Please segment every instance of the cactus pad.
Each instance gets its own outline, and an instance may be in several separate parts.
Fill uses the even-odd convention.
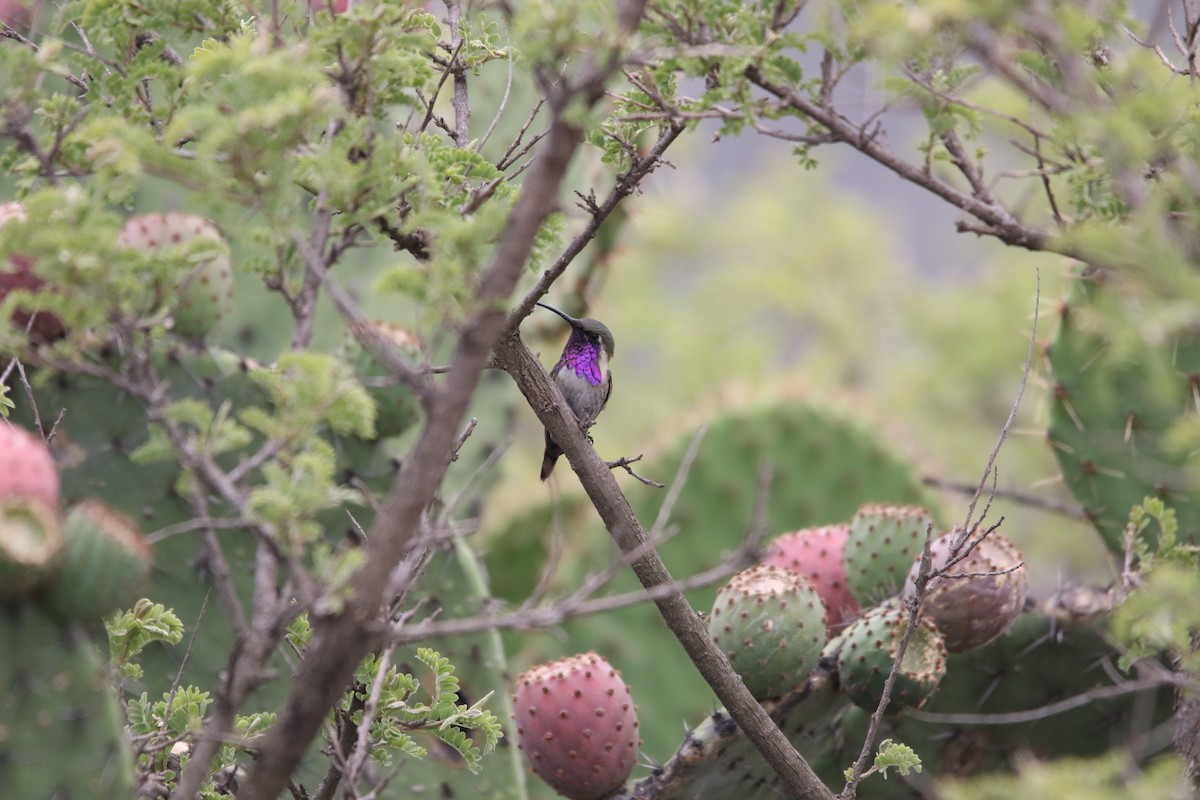
[[[758,565],[735,575],[732,580],[718,591],[709,621],[709,629],[715,643],[727,654],[734,669],[756,700],[776,697],[803,683],[819,658],[826,639],[824,606],[817,592],[806,579],[786,569],[768,565]]]
[[[152,552],[132,520],[96,499],[88,499],[71,509],[62,525],[65,542],[63,561],[45,582],[38,601],[57,618],[70,620],[97,620],[137,600],[147,581],[152,563]]]
[[[866,606],[896,595],[902,588],[910,567],[923,548],[927,528],[934,523],[932,515],[922,507],[877,504],[873,503],[861,506],[852,519],[844,556],[848,583],[855,598],[861,605]]]
[[[1090,267],[1075,282],[1068,300],[1061,305],[1059,331],[1047,350],[1053,389],[1048,440],[1059,463],[1065,484],[1080,502],[1111,552],[1121,554],[1125,549],[1124,530],[1131,508],[1148,496],[1159,497],[1177,512],[1180,539],[1200,544],[1200,508],[1193,436],[1178,436],[1195,417],[1200,386],[1200,337],[1192,319],[1164,329],[1164,317],[1150,298],[1138,296],[1116,276]]]
[[[963,652],[987,644],[1005,632],[1015,621],[1023,610],[1028,588],[1028,580],[1021,554],[1011,542],[993,532],[976,543],[967,556],[948,569],[947,576],[936,578],[930,582],[922,611],[936,626],[944,638],[947,650],[952,653]],[[956,531],[939,538],[931,544],[932,569],[943,569],[950,558],[951,549],[961,534]],[[912,593],[920,562],[913,564],[905,592]]]
[[[587,653],[533,667],[518,678],[513,702],[520,747],[530,761],[533,771],[559,793],[573,800],[598,800],[620,787],[628,777],[636,760],[639,742],[637,717],[628,688],[608,662],[595,653]]]
[[[808,579],[819,595],[825,607],[827,631],[831,633],[842,630],[861,611],[848,586],[843,554],[850,527],[844,524],[804,529],[779,536],[771,542],[763,563],[783,567]]]
[[[0,684],[5,688],[0,714],[0,798],[71,798],[81,800],[96,798],[128,798],[134,795],[132,758],[125,738],[121,711],[97,649],[85,635],[71,627],[63,627],[30,604],[11,609],[0,608]]]
[[[855,704],[873,712],[881,700],[884,685],[893,665],[900,641],[907,627],[908,612],[901,601],[892,600],[869,611],[847,628],[839,638],[840,648],[837,655],[838,671],[842,686]],[[945,672],[947,653],[942,637],[931,622],[923,618],[910,640],[894,684],[889,708],[893,710],[903,707],[919,707],[933,694]]]

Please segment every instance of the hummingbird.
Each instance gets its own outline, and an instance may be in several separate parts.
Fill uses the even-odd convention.
[[[571,326],[571,333],[559,359],[550,374],[584,431],[593,423],[608,401],[612,387],[612,376],[608,366],[615,348],[614,338],[607,326],[596,320],[588,318],[577,319],[551,306],[538,301],[538,305],[559,315]],[[563,451],[546,431],[545,448],[540,475],[542,482],[547,479]]]

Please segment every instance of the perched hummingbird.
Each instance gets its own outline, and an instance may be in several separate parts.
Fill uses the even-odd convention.
[[[557,314],[571,325],[571,333],[558,362],[551,371],[550,375],[557,385],[582,428],[586,429],[593,423],[608,401],[612,387],[612,376],[608,366],[615,347],[613,335],[604,324],[590,318],[576,319],[556,308],[539,302],[538,305]],[[545,448],[540,477],[543,482],[547,479],[562,451],[546,431]]]

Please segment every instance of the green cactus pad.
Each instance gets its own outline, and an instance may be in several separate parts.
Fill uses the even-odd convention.
[[[1131,508],[1148,496],[1158,497],[1177,512],[1181,540],[1200,544],[1200,476],[1197,472],[1196,423],[1200,385],[1200,335],[1192,319],[1164,329],[1160,306],[1121,283],[1118,277],[1096,269],[1086,269],[1074,283],[1070,296],[1060,307],[1060,329],[1047,351],[1053,389],[1048,437],[1066,485],[1082,505],[1110,551],[1119,555],[1125,550],[1124,531]]]
[[[865,607],[896,595],[902,588],[911,566],[923,547],[927,530],[934,521],[930,512],[918,506],[906,506],[871,503],[861,506],[850,522],[850,533],[845,546],[844,555],[848,584],[857,602]]]
[[[38,602],[55,617],[67,620],[97,620],[136,601],[145,587],[152,564],[152,551],[131,519],[96,499],[87,499],[70,510],[63,525],[65,544],[63,561],[40,589]]]
[[[884,685],[893,666],[900,641],[907,627],[908,611],[901,601],[892,600],[867,612],[838,637],[837,664],[842,687],[856,705],[871,711],[876,709],[882,697]],[[947,653],[942,637],[932,623],[923,618],[910,640],[894,684],[889,708],[919,707],[933,694],[945,673]]]
[[[89,638],[71,627],[64,627],[28,603],[15,609],[0,608],[0,685],[4,687],[4,700],[0,710],[0,797],[87,800],[133,797],[134,791],[132,756],[125,738],[122,715],[99,654]]]
[[[55,514],[39,502],[15,498],[0,500],[0,600],[18,600],[27,597],[39,580],[56,566],[61,557],[63,548],[63,534]]]
[[[819,596],[807,579],[781,567],[758,565],[735,575],[732,580],[718,591],[709,620],[709,629],[715,643],[727,654],[734,669],[756,700],[776,697],[803,683],[817,662],[826,639],[825,608]]]

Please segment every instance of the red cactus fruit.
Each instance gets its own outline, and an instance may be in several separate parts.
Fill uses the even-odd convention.
[[[30,8],[24,3],[17,0],[0,0],[0,21],[12,28],[19,31],[27,29],[30,25],[32,14]]]
[[[38,291],[44,287],[45,281],[35,273],[35,260],[23,254],[15,253],[9,255],[10,269],[0,271],[0,302],[13,290]],[[39,310],[35,313],[20,307],[13,313],[12,320],[17,327],[27,328],[33,341],[47,342],[60,338],[66,334],[60,318],[50,312]],[[24,207],[16,201],[0,203],[0,228],[12,221],[21,221],[25,219]]]
[[[825,621],[828,632],[832,634],[841,630],[859,615],[860,608],[848,586],[843,554],[849,531],[847,524],[802,529],[780,536],[771,542],[762,563],[785,568],[808,579],[816,590],[825,606]]]
[[[572,800],[598,800],[619,788],[629,777],[635,762],[639,743],[636,713],[629,690],[618,673],[605,659],[593,651],[533,667],[518,678],[513,703],[518,732],[519,746],[531,764],[532,770],[558,793]]]
[[[9,423],[0,420],[0,500],[19,499],[39,502],[51,511],[57,513],[60,500],[60,486],[58,473],[52,456],[46,444],[38,437]]]

